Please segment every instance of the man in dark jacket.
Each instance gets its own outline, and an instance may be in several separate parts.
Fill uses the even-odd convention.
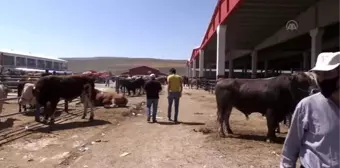
[[[147,83],[146,81],[145,87],[147,102],[146,101],[147,109],[147,120],[149,123],[151,116],[151,104],[153,108],[152,111],[152,118],[153,122],[157,122],[156,119],[158,104],[159,97],[159,93],[162,89],[161,83],[159,81],[155,80],[155,75],[153,74],[150,75],[151,81],[150,79]]]

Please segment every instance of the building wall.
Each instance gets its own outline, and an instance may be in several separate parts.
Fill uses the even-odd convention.
[[[55,70],[59,71],[66,70],[68,69],[67,64],[67,62],[63,62],[55,60],[50,60],[42,58],[36,58],[21,56],[22,55],[15,56],[11,54],[4,53],[0,53],[0,59],[1,65],[5,67],[6,68],[23,68],[40,69],[44,69]]]

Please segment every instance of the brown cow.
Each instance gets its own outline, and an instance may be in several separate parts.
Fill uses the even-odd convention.
[[[46,123],[49,117],[51,118],[50,123],[50,128],[51,130],[54,123],[55,115],[55,111],[58,103],[60,99],[64,99],[66,101],[70,101],[78,97],[83,95],[85,99],[84,102],[84,109],[83,118],[85,118],[87,113],[87,107],[90,106],[90,116],[89,120],[92,121],[94,117],[93,108],[93,101],[95,100],[95,96],[94,83],[95,79],[89,76],[85,75],[73,75],[69,76],[45,76],[40,78],[37,82],[33,92],[36,98],[37,103],[42,106],[44,106],[44,112],[45,116],[43,122]],[[41,120],[36,118],[39,122]]]
[[[280,122],[290,113],[293,111],[296,105],[300,100],[309,95],[309,91],[312,87],[316,87],[316,80],[308,72],[303,73],[298,73],[291,75],[281,75],[277,77],[268,79],[223,79],[217,82],[215,92],[218,110],[217,113],[218,119],[220,126],[220,135],[225,138],[225,130],[229,134],[233,134],[229,122],[229,118],[233,107],[236,108],[247,116],[254,112],[259,112],[265,115],[267,120],[268,133],[267,134],[267,141],[273,141],[276,139],[275,130]]]
[[[128,101],[128,99],[122,94],[118,94],[114,91],[107,90],[103,90],[95,89],[96,99],[95,97],[94,105],[97,106],[103,106],[108,108],[109,107],[124,107],[127,105]],[[83,97],[81,97],[81,102],[83,102]]]

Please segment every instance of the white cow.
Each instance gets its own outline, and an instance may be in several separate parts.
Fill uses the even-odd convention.
[[[9,91],[8,87],[4,86],[6,85],[0,84],[0,99],[8,98],[7,97]],[[1,115],[3,108],[4,101],[0,101],[0,115]]]
[[[34,95],[33,94],[33,90],[35,86],[33,83],[26,83],[24,86],[23,90],[18,102],[19,106],[19,109],[21,109],[21,106],[27,106],[25,105],[35,106],[36,104],[36,100]],[[26,107],[25,110],[26,112]]]

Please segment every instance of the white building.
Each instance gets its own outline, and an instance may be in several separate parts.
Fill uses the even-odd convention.
[[[23,68],[38,69],[42,70],[49,69],[47,70],[65,71],[68,69],[67,65],[67,61],[61,59],[43,56],[41,55],[37,55],[29,53],[21,53],[16,51],[8,50],[0,50],[0,64],[6,68]]]

